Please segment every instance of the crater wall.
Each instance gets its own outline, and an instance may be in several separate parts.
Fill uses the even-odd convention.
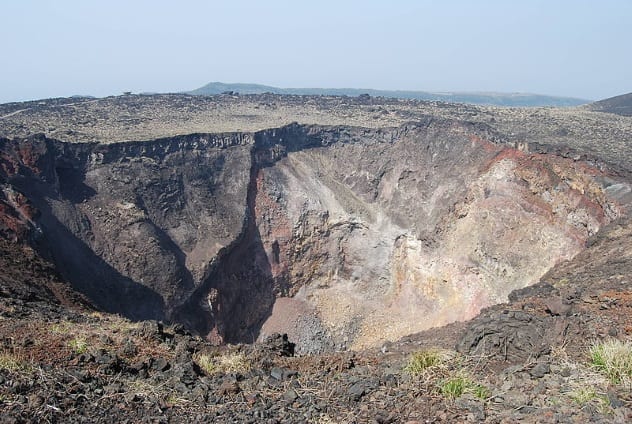
[[[537,144],[515,145],[483,124],[429,118],[423,121],[385,129],[293,125],[254,133],[194,134],[151,141],[108,144],[66,143],[41,136],[0,141],[1,231],[17,238],[26,238],[55,263],[61,274],[102,309],[135,318],[176,321],[215,342],[250,342],[273,332],[287,332],[304,352],[366,347],[454,321],[472,318],[483,308],[506,300],[509,292],[536,283],[551,267],[580,253],[587,238],[609,222],[626,214],[632,197],[629,183],[595,160]]]

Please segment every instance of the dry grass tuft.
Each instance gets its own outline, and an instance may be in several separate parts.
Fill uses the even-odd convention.
[[[0,351],[0,370],[5,370],[11,372],[29,372],[33,369],[33,365],[30,361],[26,360],[23,356],[17,353],[8,351]]]
[[[82,354],[87,352],[89,347],[89,345],[87,339],[83,336],[77,336],[75,337],[69,341],[68,345],[73,352],[77,354]]]
[[[489,389],[483,385],[476,382],[468,375],[462,372],[451,376],[439,383],[437,387],[443,396],[449,399],[455,399],[465,394],[471,394],[477,398],[482,400],[486,400],[492,395]]]
[[[590,360],[593,367],[601,373],[605,375],[612,384],[623,384],[627,386],[632,386],[632,342],[628,341],[622,341],[615,339],[605,340],[592,345],[589,351]]]
[[[437,367],[443,364],[444,358],[442,354],[437,350],[421,350],[410,355],[408,362],[405,368],[405,371],[412,375],[419,375],[431,368]]]
[[[236,373],[244,374],[250,371],[252,367],[252,364],[250,360],[244,353],[236,352],[228,352],[220,355],[216,355],[205,353],[199,353],[193,356],[194,362],[207,374]]]
[[[460,356],[455,352],[447,350],[431,349],[425,349],[411,354],[405,367],[404,371],[415,377],[421,377],[426,384],[426,390],[437,392],[445,398],[449,400],[453,400],[465,394],[470,394],[481,400],[488,400],[492,394],[486,386],[475,381],[470,372],[465,364],[465,358]]]
[[[431,372],[433,373],[443,369],[447,368],[448,364],[455,361],[456,356],[455,352],[436,349],[424,349],[411,354],[404,369],[406,372],[413,376],[417,376]]]
[[[568,393],[568,395],[572,401],[582,408],[592,404],[598,410],[603,413],[608,413],[610,405],[607,395],[598,393],[594,387],[580,387]]]

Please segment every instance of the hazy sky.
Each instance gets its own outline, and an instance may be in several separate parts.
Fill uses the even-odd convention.
[[[632,0],[539,0],[348,1],[342,0],[296,1],[106,0],[0,0],[0,82],[0,102],[84,94],[103,96],[128,91],[172,92],[193,89],[212,81],[258,83],[283,87],[341,87],[443,91],[478,91],[527,92],[598,99],[632,91]]]

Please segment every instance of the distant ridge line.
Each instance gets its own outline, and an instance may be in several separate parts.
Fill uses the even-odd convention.
[[[552,96],[526,93],[498,93],[476,92],[434,92],[403,90],[387,90],[344,88],[282,88],[258,84],[246,83],[233,83],[211,82],[201,87],[185,93],[195,95],[216,95],[229,92],[244,94],[260,94],[267,93],[291,95],[323,95],[358,96],[365,94],[376,97],[382,97],[458,103],[499,106],[528,107],[546,106],[561,107],[569,107],[583,105],[591,102],[591,100],[569,97]]]
[[[625,94],[605,99],[592,103],[586,106],[589,110],[617,114],[623,116],[632,116],[632,93]]]

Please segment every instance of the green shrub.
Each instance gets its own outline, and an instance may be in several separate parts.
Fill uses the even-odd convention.
[[[443,396],[451,399],[455,399],[463,395],[468,387],[471,383],[469,380],[462,376],[455,376],[443,381],[439,386],[440,391]]]

